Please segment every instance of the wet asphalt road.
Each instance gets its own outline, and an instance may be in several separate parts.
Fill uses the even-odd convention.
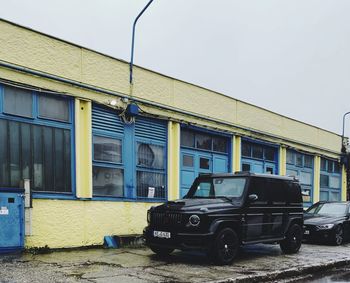
[[[299,276],[316,272],[320,272],[319,266],[334,266],[337,262],[343,264],[350,263],[350,243],[342,247],[310,245],[305,244],[299,253],[294,255],[285,255],[281,253],[278,245],[256,245],[244,247],[233,264],[229,266],[214,266],[202,253],[175,252],[167,259],[159,258],[146,248],[112,249],[96,249],[52,252],[48,254],[33,255],[29,254],[6,256],[0,256],[0,283],[19,282],[124,282],[238,282],[260,282],[265,281],[278,282],[290,282],[290,277]]]

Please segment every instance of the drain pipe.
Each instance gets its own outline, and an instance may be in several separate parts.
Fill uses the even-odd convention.
[[[133,66],[134,48],[135,34],[136,24],[138,20],[153,1],[154,0],[150,0],[147,4],[138,15],[134,21],[133,25],[132,38],[131,55],[130,66],[129,64],[130,72],[130,76],[129,81],[131,87],[133,84]]]

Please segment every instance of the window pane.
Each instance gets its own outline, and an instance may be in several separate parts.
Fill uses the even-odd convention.
[[[32,117],[33,103],[33,96],[31,92],[32,91],[6,86],[4,86],[4,112],[8,114],[12,114],[27,117]]]
[[[270,161],[274,161],[275,159],[275,149],[271,148],[265,148],[265,159]]]
[[[65,192],[64,171],[64,153],[63,146],[64,142],[63,131],[62,129],[54,129],[54,161],[55,159],[54,166],[54,187],[55,191]]]
[[[327,171],[327,161],[323,158],[321,158],[321,170],[323,171]]]
[[[185,146],[194,148],[195,147],[194,136],[194,132],[187,130],[181,130],[181,146]]]
[[[250,164],[247,164],[243,163],[242,166],[242,171],[246,172],[250,172],[251,168]]]
[[[31,179],[31,169],[30,171],[31,163],[31,148],[30,150],[31,144],[31,134],[30,125],[25,123],[20,124],[21,134],[21,165],[22,175],[21,179]]]
[[[214,151],[227,153],[228,152],[227,139],[222,137],[213,137],[213,149]]]
[[[341,169],[340,163],[338,162],[334,162],[334,173],[340,173]]]
[[[296,166],[301,166],[299,167],[303,166],[303,155],[299,153],[297,153],[296,156]]]
[[[154,198],[164,198],[166,197],[165,190],[165,175],[160,173],[137,171],[137,197]]]
[[[252,150],[253,148],[252,155],[255,159],[256,158],[262,159],[263,157],[263,147],[259,145],[253,145]]]
[[[8,138],[7,121],[3,120],[0,119],[0,186],[4,186],[5,187],[10,185],[9,182],[9,171],[8,162],[9,164],[8,155],[8,147],[7,149],[8,143]]]
[[[329,187],[329,177],[330,176],[321,174],[320,177],[320,186],[323,187]]]
[[[42,117],[60,121],[69,121],[69,107],[68,100],[63,98],[51,96],[47,96],[41,95],[39,97],[39,113],[40,117]]]
[[[330,192],[330,199],[328,200],[333,201],[339,201],[341,200],[340,193],[336,192]]]
[[[44,153],[43,160],[44,182],[42,190],[45,191],[54,191],[54,187],[53,180],[54,176],[53,171],[53,133],[52,128],[48,127],[43,127],[43,155]]]
[[[295,164],[295,159],[294,161],[295,153],[290,150],[287,150],[286,158],[286,162],[289,164]]]
[[[197,132],[196,137],[196,147],[200,149],[212,150],[212,139],[209,135],[199,134]]]
[[[303,202],[311,202],[311,189],[308,187],[302,186],[302,194],[303,192],[302,196]]]
[[[70,192],[72,191],[71,176],[71,132],[68,130],[64,130],[64,151],[65,177],[65,191]]]
[[[300,177],[300,181],[302,184],[311,185],[312,183],[312,174],[309,172],[305,172],[301,171]]]
[[[248,143],[243,142],[242,145],[242,156],[249,157],[251,157],[251,145]]]
[[[205,169],[209,170],[210,168],[210,160],[206,158],[200,158],[200,167],[201,169]]]
[[[10,148],[9,146],[10,162],[10,186],[13,187],[19,187],[20,177],[21,179],[20,166],[20,130],[19,123],[10,121],[9,124],[9,142]]]
[[[193,167],[194,165],[194,157],[190,155],[183,155],[183,166],[189,167]]]
[[[93,196],[101,196],[122,197],[124,194],[124,178],[122,169],[112,168],[105,168],[101,167],[93,166]]]
[[[333,173],[333,164],[334,162],[330,160],[328,160],[328,162],[327,171],[331,173],[332,171]]]
[[[338,177],[330,176],[329,181],[329,185],[331,188],[335,188],[340,189],[341,186],[340,177]]]
[[[320,193],[320,201],[328,201],[328,192],[322,191]]]
[[[164,161],[165,157],[165,153],[164,146],[146,144],[144,143],[138,143],[137,160],[137,165],[140,166],[155,169],[164,169],[165,167],[165,163]]]
[[[286,170],[286,175],[289,176],[293,176],[297,177],[298,175],[298,171],[289,169]]]
[[[42,131],[42,127],[38,126],[33,126],[33,157],[34,161],[33,168],[33,172],[34,176],[32,184],[33,184],[33,190],[39,190],[43,188],[43,150]]]
[[[121,163],[122,161],[122,144],[121,140],[104,137],[96,136],[93,137],[94,155],[94,160],[112,162],[117,163]]]
[[[312,168],[313,166],[313,156],[308,155],[304,155],[304,167]]]

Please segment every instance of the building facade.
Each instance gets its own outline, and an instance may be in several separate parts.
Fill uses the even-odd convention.
[[[73,247],[102,244],[104,236],[140,234],[146,223],[146,212],[151,206],[182,197],[186,194],[194,178],[200,173],[245,171],[298,176],[305,194],[304,199],[305,207],[319,200],[346,200],[346,179],[345,168],[339,163],[341,139],[339,135],[286,117],[212,91],[138,67],[134,71],[134,86],[130,88],[128,80],[128,63],[5,21],[0,21],[0,198],[2,188],[8,191],[20,188],[26,179],[30,186],[31,202],[25,212],[25,247],[48,247],[52,248]],[[130,114],[128,108],[137,105],[138,113]]]

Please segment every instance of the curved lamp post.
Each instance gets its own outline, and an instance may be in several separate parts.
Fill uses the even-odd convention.
[[[153,1],[154,0],[150,0],[147,4],[138,15],[134,21],[133,25],[132,38],[131,54],[131,58],[129,67],[130,71],[130,76],[129,81],[131,86],[133,83],[133,66],[134,48],[134,44],[135,34],[136,24],[138,20]]]

